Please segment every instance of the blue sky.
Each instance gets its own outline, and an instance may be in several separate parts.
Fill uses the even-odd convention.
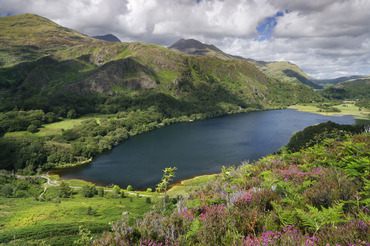
[[[316,78],[331,78],[355,74],[370,74],[370,31],[369,18],[370,0],[323,0],[317,1],[297,0],[293,1],[289,0],[184,0],[178,1],[170,0],[23,0],[1,0],[0,15],[32,13],[48,18],[57,23],[91,36],[95,35],[114,34],[123,41],[128,42],[134,41],[157,44],[167,46],[182,38],[192,38],[208,44],[213,44],[228,53],[258,60],[271,61],[288,61],[296,64],[309,75]]]
[[[257,26],[257,29],[259,36],[257,39],[259,41],[268,40],[271,38],[272,32],[274,28],[277,24],[277,18],[281,16],[284,16],[283,12],[278,11],[273,17],[268,17],[262,22]]]

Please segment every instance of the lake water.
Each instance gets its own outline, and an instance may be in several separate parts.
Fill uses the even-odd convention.
[[[86,180],[103,185],[116,184],[124,188],[131,184],[136,189],[154,188],[156,184],[160,182],[164,168],[176,166],[178,170],[173,182],[199,175],[221,172],[222,166],[237,165],[244,161],[252,161],[269,154],[278,151],[280,147],[286,145],[294,132],[302,130],[308,126],[324,122],[331,121],[342,124],[355,124],[353,116],[330,117],[312,113],[300,112],[293,109],[278,110],[265,111],[234,115],[186,123],[181,123],[168,126],[134,137],[120,144],[112,150],[101,155],[90,164],[75,168],[65,169],[59,173],[64,178],[69,179],[74,178]]]

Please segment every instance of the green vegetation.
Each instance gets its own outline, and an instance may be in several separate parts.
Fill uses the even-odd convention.
[[[39,245],[43,243],[47,245],[73,245],[74,241],[79,239],[79,225],[92,233],[91,237],[102,234],[102,232],[109,229],[109,223],[125,217],[129,218],[130,223],[134,223],[135,218],[142,218],[142,215],[150,209],[157,201],[156,196],[150,197],[150,204],[145,198],[141,198],[137,196],[128,196],[118,198],[113,195],[112,189],[107,189],[105,193],[103,187],[96,187],[85,182],[67,181],[52,183],[60,186],[54,186],[46,185],[46,191],[44,194],[42,186],[45,182],[45,178],[33,177],[17,177],[7,173],[0,175],[0,214],[1,218],[0,227],[0,244],[12,241],[9,245]],[[80,189],[76,189],[70,188],[75,185],[79,185]],[[58,177],[51,177],[53,180]]]
[[[222,174],[201,176],[190,180],[182,181],[182,185],[174,186],[163,198],[155,196],[150,192],[134,192],[143,196],[149,193],[151,197],[133,196],[117,187],[104,192],[103,188],[79,181],[65,181],[56,183],[58,176],[51,176],[51,185],[60,184],[59,186],[48,186],[44,194],[41,186],[45,180],[37,177],[22,179],[6,174],[0,176],[0,209],[3,220],[1,224],[0,241],[4,243],[29,245],[36,244],[64,245],[82,241],[87,245],[138,244],[147,245],[155,243],[205,245],[221,244],[228,245],[233,242],[239,245],[255,245],[259,242],[285,246],[288,241],[292,245],[308,243],[311,245],[357,243],[368,242],[369,218],[368,206],[370,197],[369,191],[370,143],[369,133],[351,134],[358,131],[357,127],[343,126],[328,122],[304,130],[295,134],[286,148],[282,148],[280,155],[271,155],[251,164],[246,163],[238,167],[223,168]],[[166,212],[162,213],[164,197]],[[73,189],[76,185],[82,189]],[[294,242],[290,241],[293,234]]]
[[[336,101],[332,100],[332,101],[324,103],[306,103],[289,106],[289,108],[297,109],[297,110],[305,112],[309,112],[332,116],[333,115],[354,115],[358,119],[370,120],[369,115],[370,117],[370,110],[364,106],[367,105],[361,105],[362,101]]]
[[[178,169],[175,167],[168,167],[170,168],[165,168],[163,171],[164,173],[160,183],[158,184],[157,185],[156,191],[159,192],[164,192],[163,205],[163,211],[165,211],[166,207],[166,193],[170,182],[175,176],[175,171]]]
[[[18,56],[13,60],[4,60],[0,68],[0,110],[1,136],[5,130],[5,137],[0,138],[0,168],[27,174],[46,171],[52,168],[83,164],[88,162],[94,157],[130,137],[173,123],[190,121],[229,114],[285,107],[291,104],[323,100],[323,98],[305,86],[287,83],[268,77],[247,61],[239,59],[224,60],[214,57],[191,56],[178,53],[163,47],[149,44],[131,43],[111,43],[89,38],[72,30],[64,28],[42,17],[27,14],[0,18],[0,26],[5,46],[1,52]],[[30,49],[38,51],[31,57],[23,57]]]
[[[330,123],[295,134],[287,147],[281,150],[281,155],[268,156],[252,164],[224,168],[219,175],[206,176],[183,182],[186,186],[177,186],[167,193],[168,184],[175,169],[169,169],[158,188],[165,191],[164,197],[159,197],[150,191],[131,193],[132,187],[123,190],[117,186],[107,189],[76,180],[58,182],[55,175],[47,185],[41,176],[28,177],[50,169],[82,164],[130,137],[174,123],[191,121],[228,114],[285,107],[292,104],[318,102],[316,110],[349,112],[345,108],[353,110],[356,106],[344,104],[330,104],[322,97],[304,85],[287,83],[267,76],[246,60],[184,55],[160,46],[136,43],[109,43],[93,39],[34,15],[0,17],[0,40],[3,46],[0,52],[0,169],[14,170],[20,177],[8,172],[0,176],[0,243],[27,245],[49,244],[54,245],[90,244],[95,245],[154,245],[182,245],[252,245],[263,243],[292,245],[301,244],[362,244],[369,241],[369,140],[369,133],[351,135],[359,130]],[[367,114],[363,108],[368,108],[367,84],[360,84],[355,88],[345,85],[340,97],[360,100],[356,102],[358,114]],[[323,91],[324,96],[336,98],[338,91],[328,90]],[[287,76],[297,78],[296,73],[284,71]],[[358,90],[363,90],[362,97],[354,97]],[[213,52],[219,52],[213,47],[207,47]]]
[[[89,245],[105,245],[118,244],[143,245],[308,245],[364,245],[369,242],[369,209],[370,137],[369,133],[353,134],[340,132],[341,126],[333,125],[339,129],[317,144],[311,145],[296,152],[290,152],[284,149],[281,155],[271,155],[251,164],[244,164],[238,167],[223,168],[222,174],[201,178],[207,181],[178,199],[177,206],[171,213],[149,212],[133,225],[124,220],[118,222],[111,227],[111,232],[107,232],[101,237],[90,241]],[[189,182],[197,183],[196,179]]]
[[[196,40],[192,39],[182,39],[168,47],[170,49],[178,51],[186,54],[207,56],[212,57],[216,57],[220,59],[227,60],[234,59],[247,60],[252,63],[263,72],[267,75],[285,82],[303,84],[308,86],[314,89],[322,89],[322,86],[316,83],[312,80],[296,65],[289,62],[282,61],[276,62],[266,62],[253,60],[227,54],[213,45],[204,44]]]
[[[314,89],[322,89],[322,86],[318,84],[311,80],[309,76],[302,71],[298,66],[289,62],[282,61],[272,62],[267,62],[251,60],[252,63],[256,65],[259,69],[268,75],[272,77],[286,82],[293,83],[303,84],[308,86]]]
[[[368,79],[364,79],[364,80],[349,82],[343,82],[327,88],[320,92],[320,94],[327,98],[331,99],[342,100],[370,100],[370,80]]]

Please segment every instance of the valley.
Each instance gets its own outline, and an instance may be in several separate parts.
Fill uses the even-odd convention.
[[[317,80],[308,76],[295,64],[284,61],[261,61],[227,54],[215,46],[192,39],[181,39],[168,47],[138,42],[122,42],[114,35],[90,37],[35,14],[0,16],[0,245],[285,245],[369,245],[369,212],[369,148],[370,96],[369,76],[352,76],[329,80]],[[162,172],[171,166],[178,168],[175,174],[167,176]]]

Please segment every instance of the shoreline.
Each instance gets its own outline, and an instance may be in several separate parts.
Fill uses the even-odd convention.
[[[308,112],[328,116],[336,116],[338,117],[346,115],[350,115],[355,116],[355,119],[359,119],[370,120],[370,111],[357,111],[357,114],[346,112],[318,112],[316,111],[318,108],[311,104],[307,103],[307,105],[292,105],[286,108],[290,109],[294,109],[303,112]],[[54,168],[49,171],[50,174],[59,176],[59,180],[77,180],[94,184],[94,185],[104,187],[108,186],[104,184],[99,184],[94,182],[81,179],[65,179],[62,174],[63,170],[66,170],[75,168],[79,168],[85,165],[91,164],[91,162],[99,156],[96,156],[80,163],[76,164],[67,165]],[[220,172],[208,174],[196,175],[192,176],[188,178],[182,179],[173,184],[169,185],[168,192],[169,192],[179,189],[175,187],[183,187],[187,185],[183,184],[203,177],[217,176],[221,171]],[[206,119],[214,118],[243,113],[247,113],[257,111],[278,110],[283,108],[270,108],[272,109],[256,110],[249,110],[246,112],[236,112],[218,116],[207,118]],[[192,121],[186,121],[181,122],[175,122],[177,123],[181,123],[194,122]],[[135,191],[143,192],[146,189],[139,189]],[[198,119],[195,121],[201,120],[205,120],[203,119]]]
[[[264,111],[275,110],[279,110],[288,108],[290,106],[285,106],[287,107],[274,107],[262,109],[241,109],[237,111],[234,111],[228,112],[222,115],[215,116],[197,119],[188,119],[183,121],[175,122],[168,124],[171,125],[181,123],[190,123],[201,120],[205,120],[220,117],[225,117],[225,116],[241,114],[246,113]],[[76,168],[78,168],[89,164],[99,157],[99,155],[103,154],[105,152],[101,153],[96,156],[92,157],[88,160],[83,161],[78,163],[73,163],[60,166],[57,166],[47,171],[57,175],[61,175],[61,171],[71,168],[71,169]],[[120,144],[135,136],[141,135],[154,130],[167,126],[163,124],[159,124],[159,127],[149,131],[134,135],[114,145],[111,150]]]

